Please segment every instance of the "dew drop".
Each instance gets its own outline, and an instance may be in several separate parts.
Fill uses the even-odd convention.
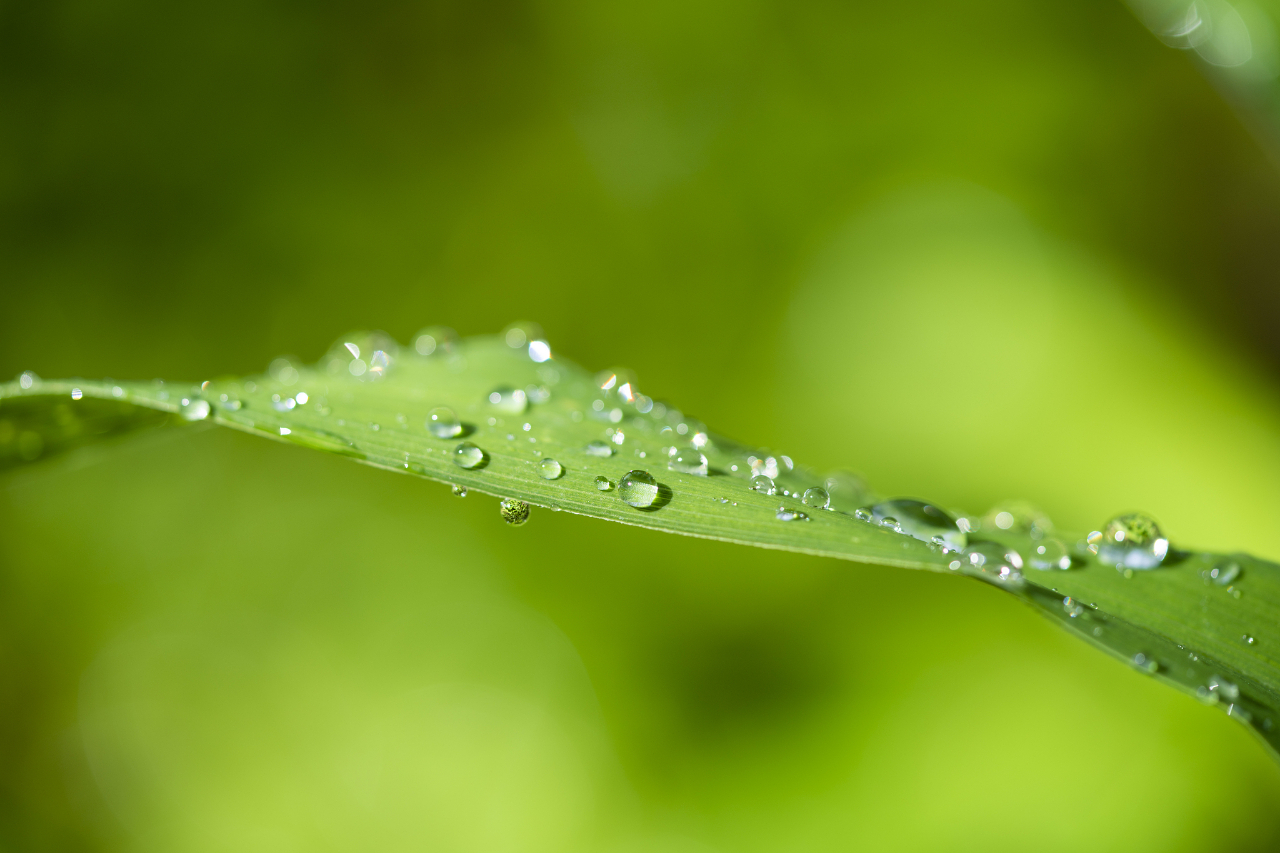
[[[489,403],[496,409],[504,413],[517,415],[525,412],[528,406],[528,397],[524,390],[507,386],[501,386],[492,391],[488,396]]]
[[[601,475],[594,478],[595,487],[600,491],[611,491],[614,487],[614,483],[605,476]]]
[[[502,499],[499,506],[501,516],[506,523],[513,526],[520,526],[528,521],[530,513],[529,504],[523,501],[514,499]]]
[[[1242,571],[1239,561],[1232,559],[1227,559],[1219,562],[1211,569],[1204,573],[1206,579],[1219,586],[1228,586],[1240,577]]]
[[[18,376],[18,382],[21,389],[28,390],[32,388],[35,384],[39,382],[39,378],[33,371],[25,371]]]
[[[859,508],[854,511],[854,516],[858,519],[865,522],[871,522],[875,519],[872,513],[868,508]]]
[[[539,473],[542,478],[548,480],[554,480],[560,477],[564,472],[563,466],[557,461],[551,458],[544,458],[539,465]]]
[[[1032,548],[1028,561],[1031,567],[1038,570],[1065,570],[1071,568],[1071,558],[1065,545],[1062,541],[1055,538],[1050,538],[1044,540]]]
[[[779,506],[775,516],[778,521],[808,521],[809,517],[803,512],[783,506]]]
[[[641,470],[632,470],[622,477],[618,485],[619,497],[626,503],[633,507],[640,508],[647,508],[652,506],[658,498],[658,486],[656,480],[648,472]]]
[[[805,490],[802,497],[802,501],[804,505],[811,508],[820,510],[829,508],[830,502],[830,497],[828,493],[825,489],[818,487],[812,487]]]
[[[1255,644],[1255,638],[1250,635],[1246,634],[1242,635],[1242,639],[1246,644],[1251,645]]]
[[[1067,615],[1072,618],[1076,618],[1084,613],[1084,607],[1071,597],[1070,596],[1063,598],[1063,608]]]
[[[1168,551],[1169,544],[1154,519],[1144,513],[1129,513],[1113,518],[1097,538],[1091,534],[1088,544],[1097,546],[1099,558],[1104,562],[1128,569],[1147,570],[1157,568],[1164,560]]]
[[[72,400],[78,400],[82,399],[83,393],[81,389],[77,388],[73,388],[70,394]]]
[[[589,442],[584,449],[585,454],[595,457],[604,458],[612,457],[613,449],[607,442],[597,440]]]
[[[455,484],[451,488],[452,494],[460,498],[465,498],[468,493],[467,487]]]
[[[931,542],[935,536],[941,536],[947,547],[956,550],[963,550],[967,542],[966,535],[951,516],[935,506],[916,499],[895,499],[875,504],[869,508],[873,518],[882,523],[885,518],[891,517],[898,522],[898,531],[926,542]]]
[[[485,457],[484,452],[477,446],[470,442],[462,442],[455,447],[453,454],[453,462],[460,467],[467,469],[472,469],[481,465]]]
[[[750,489],[768,496],[772,496],[777,494],[777,488],[775,482],[771,477],[761,474],[757,474],[751,478],[749,485]]]
[[[207,418],[210,412],[210,404],[206,401],[202,399],[189,399],[182,402],[180,413],[182,418],[188,421],[198,421]]]
[[[998,543],[990,541],[976,541],[962,551],[971,568],[977,570],[984,579],[990,580],[1000,585],[1018,588],[1025,583],[1021,572],[1023,561],[1019,553]]]
[[[682,448],[673,448],[674,452],[670,457],[668,464],[669,470],[706,477],[708,473],[708,460],[697,448],[691,446]]]

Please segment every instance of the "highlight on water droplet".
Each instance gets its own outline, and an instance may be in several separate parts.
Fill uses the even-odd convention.
[[[773,496],[777,494],[777,488],[773,479],[762,474],[752,476],[749,482],[749,488],[752,490],[768,496]]]
[[[525,412],[528,406],[528,398],[526,393],[523,389],[501,386],[492,391],[488,396],[488,402],[499,411],[509,414],[521,414]]]
[[[464,469],[472,469],[478,467],[484,462],[485,454],[478,446],[470,442],[462,442],[457,445],[453,452],[453,460],[455,464]]]
[[[613,449],[607,442],[597,440],[589,442],[585,447],[584,451],[587,455],[600,458],[607,458],[613,455]]]
[[[550,458],[543,458],[539,465],[539,473],[542,478],[548,480],[554,480],[563,475],[564,471],[563,467],[557,460]]]
[[[529,504],[523,501],[514,499],[501,499],[499,507],[501,516],[506,523],[513,526],[520,526],[527,522],[530,514]]]
[[[954,518],[934,505],[916,499],[900,498],[877,503],[869,508],[873,519],[883,524],[886,518],[893,518],[897,523],[896,530],[925,542],[932,542],[935,536],[941,537],[947,548],[959,551],[965,548],[967,537]]]
[[[1142,512],[1118,515],[1110,521],[1097,539],[1090,535],[1089,544],[1097,546],[1099,559],[1118,568],[1140,570],[1149,570],[1159,567],[1168,553],[1169,544],[1154,519]]]
[[[445,407],[437,407],[430,410],[425,423],[425,427],[430,434],[438,438],[445,439],[457,437],[462,431],[462,424],[452,409]]]
[[[182,418],[188,421],[198,421],[207,418],[210,412],[210,405],[207,401],[197,398],[183,399],[181,403],[180,413]]]
[[[531,360],[538,363],[542,363],[548,361],[552,356],[550,346],[546,340],[530,340],[527,350],[529,356]]]
[[[659,491],[657,482],[646,470],[631,470],[621,478],[618,484],[619,498],[629,505],[636,508],[650,508],[657,500]]]
[[[673,448],[668,463],[668,469],[675,471],[705,477],[708,473],[708,459],[698,449],[692,446]]]
[[[600,491],[611,491],[614,487],[614,483],[606,477],[602,475],[594,477],[594,481],[596,488]]]
[[[1060,539],[1050,538],[1044,540],[1032,548],[1028,560],[1029,565],[1033,568],[1039,570],[1066,570],[1071,568],[1072,562],[1067,547]]]
[[[818,487],[810,487],[803,492],[802,499],[802,503],[806,506],[815,509],[828,509],[830,504],[830,497],[828,493],[825,489]]]
[[[468,490],[466,486],[454,484],[451,487],[452,494],[460,498],[464,498],[468,495]]]

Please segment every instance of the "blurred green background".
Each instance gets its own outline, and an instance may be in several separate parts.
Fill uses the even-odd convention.
[[[1280,220],[1274,37],[1280,4],[1198,3],[1205,19],[1247,22],[1253,54],[1237,68],[1213,67],[1208,49],[1176,50],[1152,34],[1160,7],[1104,2],[767,3],[7,2],[0,3],[0,374],[188,379],[257,371],[282,352],[312,360],[348,328],[384,328],[403,341],[428,322],[482,334],[520,317],[540,321],[557,351],[588,366],[630,365],[646,393],[671,399],[729,436],[777,448],[812,466],[860,469],[881,493],[918,495],[978,511],[1010,496],[1033,500],[1066,529],[1088,530],[1118,510],[1146,508],[1179,545],[1248,550],[1277,560],[1280,507]],[[1280,844],[1280,771],[1243,727],[1078,643],[994,589],[967,581],[683,539],[547,512],[519,531],[501,526],[493,500],[220,430],[181,430],[42,462],[0,478],[0,850],[191,851],[1275,850]]]

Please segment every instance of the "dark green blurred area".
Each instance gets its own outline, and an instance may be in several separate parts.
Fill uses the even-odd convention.
[[[1086,530],[1125,508],[1152,511],[1176,544],[1279,554],[1273,522],[1279,512],[1280,192],[1265,100],[1244,98],[1219,71],[1158,41],[1122,3],[794,4],[7,3],[0,6],[0,373],[182,379],[258,371],[282,352],[312,360],[348,328],[384,328],[402,341],[428,322],[485,334],[524,316],[542,323],[556,351],[589,366],[630,365],[647,393],[674,401],[724,434],[784,450],[808,465],[861,469],[881,493],[914,494],[979,511],[1009,496],[1037,502],[1066,530]],[[992,590],[969,582],[688,540],[544,512],[521,530],[502,529],[494,501],[245,436],[200,429],[163,432],[39,462],[0,481],[0,850],[1076,850],[1273,850],[1280,841],[1280,772],[1241,726],[1106,659]]]

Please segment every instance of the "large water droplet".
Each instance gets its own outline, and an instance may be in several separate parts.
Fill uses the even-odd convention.
[[[652,506],[658,498],[658,484],[651,474],[643,470],[632,470],[623,476],[618,484],[619,497],[626,503],[633,507],[640,508],[647,508]]]
[[[903,498],[886,501],[873,505],[870,509],[873,519],[881,522],[888,517],[896,519],[901,532],[925,542],[932,542],[935,537],[941,537],[946,547],[955,550],[963,550],[967,542],[967,537],[951,516],[935,506],[919,500]]]
[[[605,441],[590,441],[583,450],[586,454],[594,457],[605,458],[611,457],[614,452],[612,447]]]
[[[750,489],[761,493],[768,496],[772,496],[777,494],[777,488],[773,478],[760,474],[751,477],[749,484]]]
[[[1154,569],[1160,565],[1167,555],[1169,544],[1154,519],[1144,513],[1131,513],[1114,517],[1101,533],[1100,541],[1094,543],[1091,536],[1090,542],[1097,547],[1100,560],[1118,567],[1140,570]]]
[[[988,541],[977,541],[965,548],[963,553],[971,568],[978,570],[982,577],[1002,585],[1017,588],[1025,584],[1021,571],[1023,560],[1018,552],[999,543]]]
[[[452,409],[445,407],[436,407],[429,411],[425,424],[427,431],[432,435],[438,438],[445,439],[456,437],[462,433],[462,426],[457,416]]]
[[[527,502],[514,499],[502,499],[499,506],[501,516],[506,523],[513,526],[519,526],[527,522],[530,514],[530,508]]]
[[[543,479],[552,480],[559,478],[564,472],[563,466],[557,461],[551,458],[544,458],[539,465],[539,474]]]
[[[1031,548],[1028,563],[1032,568],[1040,570],[1065,570],[1071,568],[1071,559],[1067,548],[1063,542],[1055,538],[1048,538]]]
[[[802,497],[802,501],[805,506],[815,509],[827,509],[830,504],[830,497],[828,493],[825,489],[818,487],[812,487],[805,490]]]
[[[528,398],[524,390],[507,386],[502,386],[492,391],[488,396],[488,401],[495,409],[508,414],[521,414],[525,412],[528,406]]]
[[[198,421],[207,418],[210,412],[210,404],[205,400],[196,398],[188,399],[182,401],[180,412],[181,416],[186,420],[191,421]]]
[[[674,448],[668,463],[668,468],[674,471],[707,477],[708,469],[708,460],[697,448],[691,447]]]
[[[483,463],[485,456],[484,452],[477,446],[470,442],[462,442],[455,447],[453,454],[453,462],[460,467],[467,469],[475,468]]]
[[[601,475],[594,478],[594,482],[597,489],[601,491],[608,491],[614,489],[614,483],[605,476]]]

